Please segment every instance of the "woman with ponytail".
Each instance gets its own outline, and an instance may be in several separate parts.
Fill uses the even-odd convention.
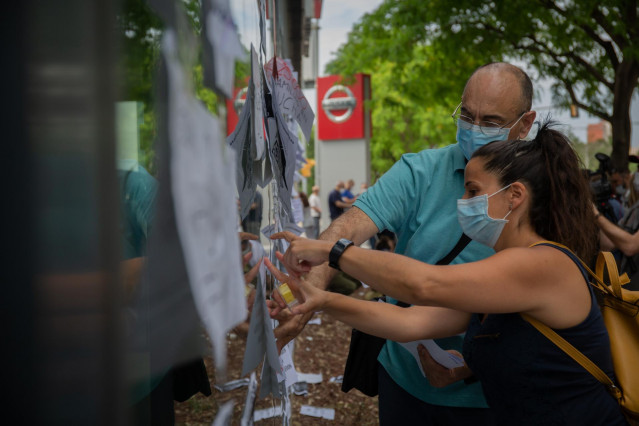
[[[626,423],[616,401],[596,379],[521,317],[521,312],[549,326],[614,378],[608,335],[585,272],[575,256],[566,246],[587,261],[595,254],[597,237],[588,185],[581,175],[579,161],[565,136],[547,124],[542,125],[533,140],[499,141],[488,144],[475,151],[465,170],[465,195],[458,203],[458,218],[464,232],[475,241],[493,247],[496,253],[487,259],[467,264],[434,266],[392,253],[360,249],[342,240],[334,245],[330,242],[304,239],[289,233],[276,234],[271,238],[284,238],[291,243],[287,253],[277,255],[289,271],[290,277],[266,263],[278,280],[287,282],[302,303],[291,309],[294,314],[322,310],[364,332],[400,342],[443,337],[465,332],[464,359],[481,383],[497,424],[566,425],[617,425]],[[367,283],[376,290],[413,305],[407,309],[384,303],[369,302],[319,290],[303,281],[301,276],[314,266],[330,260],[331,265]],[[282,303],[272,314],[285,307]]]

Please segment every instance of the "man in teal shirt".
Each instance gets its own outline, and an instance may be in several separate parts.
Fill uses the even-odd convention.
[[[507,63],[491,63],[477,69],[467,82],[460,104],[453,114],[458,128],[457,143],[440,149],[431,149],[405,155],[371,188],[359,197],[353,208],[332,223],[319,238],[330,241],[346,238],[360,244],[379,231],[386,229],[398,234],[396,252],[433,264],[448,254],[463,234],[457,220],[456,201],[464,194],[464,168],[473,151],[480,146],[495,140],[526,138],[535,118],[535,112],[530,110],[532,102],[532,82],[521,69]],[[442,377],[440,365],[424,363],[425,378],[411,354],[394,342],[388,341],[379,354],[379,407],[380,425],[402,424],[443,425],[491,424],[491,417],[478,383],[466,384],[473,373],[465,367],[448,371]],[[492,254],[493,250],[472,241],[451,263],[460,263],[480,260]],[[309,318],[298,317],[276,328],[276,338],[284,343],[299,333]],[[334,273],[327,265],[312,269],[306,280],[324,289]],[[461,351],[462,338],[458,335],[443,339],[436,342],[445,349]]]

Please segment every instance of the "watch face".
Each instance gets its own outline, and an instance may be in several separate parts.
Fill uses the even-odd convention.
[[[347,239],[343,238],[339,240],[339,244],[340,242],[344,247],[350,243],[351,243],[351,241]]]

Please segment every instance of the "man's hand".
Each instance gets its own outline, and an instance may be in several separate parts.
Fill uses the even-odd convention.
[[[289,231],[272,234],[271,239],[284,239],[290,244],[285,254],[276,253],[276,255],[290,273],[298,277],[303,274],[309,272],[312,266],[320,265],[328,261],[328,255],[335,242],[316,240],[311,240],[297,236]]]
[[[330,246],[328,252],[339,238],[346,238],[352,240],[357,246],[379,231],[374,223],[363,211],[356,207],[349,210],[332,222],[328,229],[321,234],[319,239],[325,241]],[[281,347],[297,336],[303,329],[305,325],[312,317],[312,310],[301,315],[296,315],[281,322],[275,330],[275,334],[278,339],[278,347]],[[334,270],[324,263],[323,265],[314,267],[307,275],[305,281],[305,285],[315,287],[319,289],[325,289],[337,271]],[[294,275],[296,273],[287,267],[288,272]],[[291,313],[287,309],[282,312]],[[291,259],[290,263],[295,263]]]
[[[466,366],[450,369],[449,369],[436,362],[424,346],[420,344],[418,347],[418,353],[421,361],[422,367],[427,379],[432,386],[437,388],[441,388],[471,376],[473,372]],[[461,358],[463,358],[459,351],[449,350],[449,352]]]

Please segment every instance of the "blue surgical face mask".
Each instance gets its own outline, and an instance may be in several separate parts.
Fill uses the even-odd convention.
[[[457,129],[458,127],[456,138],[467,160],[470,160],[474,151],[482,146],[494,141],[499,141],[506,140],[510,131],[510,128],[502,128],[497,130],[496,134],[488,135],[482,133],[482,127],[462,120],[457,120]],[[491,132],[495,132],[495,128],[489,128]]]
[[[485,194],[467,199],[461,199],[457,200],[457,206],[458,220],[464,233],[473,240],[492,248],[494,247],[505,225],[509,221],[505,219],[513,211],[511,210],[501,219],[497,219],[491,218],[488,214],[488,198],[510,187],[508,184],[507,186],[494,193],[489,196]]]

